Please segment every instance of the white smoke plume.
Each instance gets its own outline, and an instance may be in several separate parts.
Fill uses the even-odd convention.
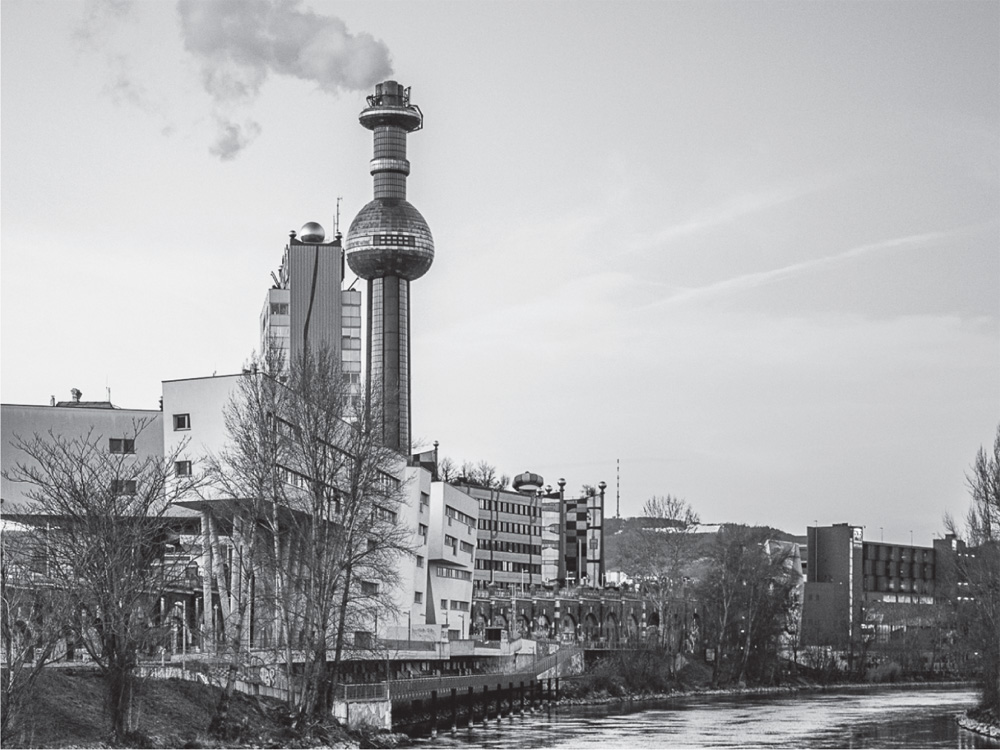
[[[270,74],[290,76],[315,83],[320,89],[334,94],[346,90],[365,90],[389,76],[392,70],[389,53],[385,44],[366,33],[351,34],[341,19],[316,14],[302,7],[300,0],[179,0],[177,5],[185,49],[200,61],[202,84],[212,99],[219,130],[218,137],[209,151],[224,160],[235,158],[260,132],[260,125],[247,118],[241,125],[234,121],[234,111],[253,102]]]

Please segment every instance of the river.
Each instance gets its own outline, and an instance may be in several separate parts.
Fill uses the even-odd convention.
[[[453,736],[448,730],[431,739],[416,740],[417,746],[434,747],[527,748],[658,748],[693,747],[906,748],[997,748],[1000,744],[957,727],[952,717],[976,703],[976,693],[969,689],[904,689],[878,688],[816,693],[809,692],[762,696],[727,696],[695,697],[629,706],[571,706],[537,710],[524,716],[490,721],[488,728],[460,729]]]

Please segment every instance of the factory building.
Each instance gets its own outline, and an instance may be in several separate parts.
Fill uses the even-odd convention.
[[[880,623],[888,625],[890,617],[895,626],[903,627],[907,621],[923,621],[933,605],[951,601],[961,595],[962,582],[956,578],[955,557],[966,553],[966,544],[952,535],[934,540],[932,547],[865,541],[863,527],[843,523],[825,527],[807,527],[808,560],[802,605],[801,643],[808,646],[828,646],[844,649],[868,636],[878,637]]]
[[[490,589],[527,590],[542,584],[566,586],[585,585],[596,587],[603,585],[605,569],[603,531],[603,482],[599,490],[589,491],[579,498],[565,498],[565,480],[560,479],[558,492],[548,486],[543,489],[543,477],[527,470],[513,479],[513,490],[484,487],[459,478],[455,485],[478,502],[476,571],[473,585],[478,592]]]
[[[328,242],[323,226],[315,222],[308,222],[299,233],[291,232],[278,272],[272,275],[273,285],[267,292],[260,318],[260,353],[275,352],[280,354],[283,366],[286,371],[292,361],[300,361],[305,351],[317,352],[322,349],[340,353],[343,380],[356,392],[360,392],[362,371],[361,354],[361,291],[344,287],[344,254],[339,232]]]

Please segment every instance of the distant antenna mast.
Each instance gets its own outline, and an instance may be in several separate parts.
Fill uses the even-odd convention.
[[[620,459],[616,459],[616,518],[620,520]]]
[[[335,235],[337,239],[341,239],[342,235],[339,228],[340,220],[340,204],[342,200],[341,196],[336,197],[336,212],[334,225]]]

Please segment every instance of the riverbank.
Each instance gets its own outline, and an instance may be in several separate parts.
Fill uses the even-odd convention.
[[[976,684],[969,681],[905,681],[886,683],[845,683],[823,684],[806,681],[798,681],[790,684],[775,686],[715,688],[700,687],[664,692],[638,693],[620,696],[612,696],[602,691],[586,696],[560,698],[555,705],[576,706],[656,702],[688,698],[771,695],[790,694],[801,692],[849,692],[874,688],[895,689],[912,689],[971,688]],[[976,720],[969,718],[970,723]]]
[[[1000,727],[995,716],[977,714],[976,710],[972,709],[963,713],[957,714],[955,718],[956,723],[962,728],[1000,742]]]
[[[191,681],[172,679],[144,679],[138,684],[134,717],[139,729],[128,738],[127,746],[143,748],[345,748],[392,748],[410,745],[410,739],[404,735],[378,731],[360,732],[346,730],[333,721],[319,723],[299,732],[292,728],[287,706],[281,701],[235,693],[230,704],[230,720],[222,732],[212,732],[210,727],[221,693],[219,688]],[[43,747],[109,748],[110,727],[104,709],[106,688],[96,668],[46,669],[42,672],[27,710],[10,736],[3,739],[3,747],[18,748]]]

